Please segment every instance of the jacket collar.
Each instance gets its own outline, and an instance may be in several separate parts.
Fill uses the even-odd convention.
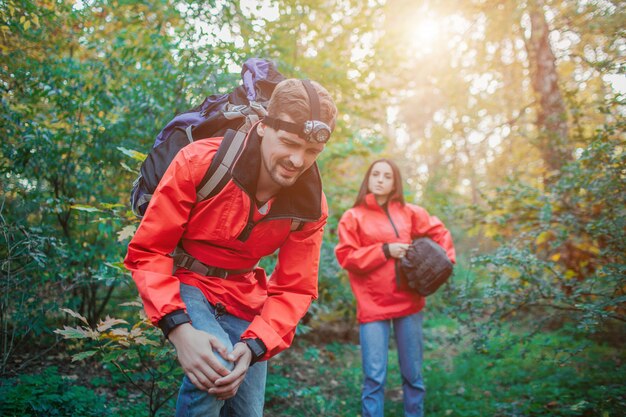
[[[383,211],[385,210],[384,206],[380,206],[377,201],[374,194],[372,193],[368,193],[365,197],[365,201],[364,205],[368,208],[370,209]],[[389,201],[387,201],[386,206],[388,207],[395,206],[399,204],[402,204],[397,200],[393,199]]]
[[[283,188],[276,196],[266,218],[294,218],[304,221],[316,221],[322,217],[322,183],[317,163],[315,163],[302,174],[292,186]],[[250,197],[254,201],[257,185],[258,175],[261,165],[260,142],[261,138],[257,133],[256,125],[251,128],[240,156],[236,161],[232,169],[232,178]]]
[[[373,193],[367,193],[365,197],[365,204],[369,209],[382,210],[384,209],[378,204],[378,203]]]

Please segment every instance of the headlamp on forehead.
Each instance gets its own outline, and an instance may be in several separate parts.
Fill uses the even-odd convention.
[[[293,133],[310,142],[325,143],[329,140],[331,131],[329,127],[323,122],[316,120],[308,120],[302,125],[282,120],[269,117],[265,117],[262,123],[276,130],[283,130],[287,132]]]
[[[325,143],[330,139],[331,131],[330,127],[325,123],[320,120],[320,107],[318,95],[310,81],[306,80],[301,80],[309,99],[311,114],[311,119],[304,122],[303,127],[294,123],[269,117],[265,117],[263,121],[264,124],[276,130],[283,130],[295,134],[309,142]]]
[[[319,143],[325,143],[329,140],[331,132],[329,127],[323,122],[315,120],[309,120],[304,123],[303,133],[305,134],[308,141],[315,141]]]

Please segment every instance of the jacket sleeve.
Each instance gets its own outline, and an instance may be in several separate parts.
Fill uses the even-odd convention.
[[[412,230],[411,235],[413,240],[418,237],[428,237],[440,245],[445,250],[447,255],[451,262],[456,263],[456,256],[451,233],[439,219],[435,216],[430,216],[428,212],[421,207],[407,204],[411,211],[412,221]]]
[[[383,242],[362,246],[359,230],[360,226],[352,211],[348,210],[342,217],[339,223],[338,228],[339,242],[335,249],[335,254],[340,265],[345,269],[349,271],[361,274],[367,273],[385,264],[388,260],[383,249]]]
[[[155,326],[163,316],[176,310],[185,309],[185,305],[180,296],[180,284],[178,278],[173,275],[173,261],[169,254],[174,250],[182,236],[190,211],[195,201],[196,191],[184,148],[174,159],[166,171],[153,195],[146,213],[129,245],[124,264],[131,272],[143,302],[147,317]]]
[[[261,338],[267,349],[266,355],[261,359],[268,359],[289,347],[293,340],[298,322],[306,313],[312,301],[318,297],[318,274],[323,233],[328,215],[328,210],[325,196],[322,198],[322,218],[316,222],[306,222],[302,230],[291,232],[279,250],[278,261],[274,270],[268,282],[268,297],[264,304],[260,315],[255,317],[246,331],[242,334],[241,338]]]

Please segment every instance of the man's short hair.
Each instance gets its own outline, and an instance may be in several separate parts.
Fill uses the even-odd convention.
[[[308,95],[300,79],[285,79],[277,84],[270,99],[268,110],[268,116],[275,118],[279,118],[283,114],[287,115],[292,118],[294,123],[301,124],[311,119],[311,112]],[[311,83],[318,94],[320,106],[320,119],[329,126],[331,130],[334,130],[337,111],[334,101],[326,89],[315,81],[311,81]]]

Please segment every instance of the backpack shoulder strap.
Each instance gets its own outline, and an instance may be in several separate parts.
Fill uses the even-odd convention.
[[[227,130],[221,143],[197,191],[196,203],[212,197],[220,192],[230,179],[230,168],[243,147],[247,133],[242,130],[235,131],[231,129]]]
[[[241,151],[247,135],[247,130],[241,130],[235,131],[230,129],[227,130],[221,143],[197,191],[196,203],[217,195],[231,178],[230,170],[234,161]],[[302,229],[305,223],[298,219],[292,219],[290,231],[297,231]]]

